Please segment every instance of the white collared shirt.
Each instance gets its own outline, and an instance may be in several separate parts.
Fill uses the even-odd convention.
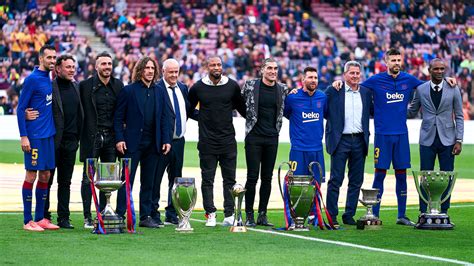
[[[441,91],[443,87],[444,83],[444,80],[442,80],[441,83],[437,84],[434,84],[431,80],[430,83],[431,89],[435,90],[434,89],[436,85],[437,86],[439,87],[438,91]]]
[[[345,92],[344,121],[344,125],[343,134],[363,133],[362,122],[362,116],[363,108],[361,95],[359,87],[355,92],[345,83]]]
[[[185,135],[186,127],[186,109],[184,97],[180,89],[179,89],[177,83],[175,86],[175,90],[178,101],[179,106],[182,132],[178,137],[176,134],[176,119],[175,122],[173,133],[173,139],[177,139],[182,137]],[[165,79],[163,79],[165,86],[167,90],[170,101],[173,108],[173,112],[175,109],[174,102],[173,91],[170,87],[171,85],[167,83]]]

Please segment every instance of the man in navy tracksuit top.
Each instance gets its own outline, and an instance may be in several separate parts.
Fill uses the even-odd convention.
[[[296,168],[293,175],[310,175],[308,165],[314,161],[318,162],[322,168],[322,177],[319,173],[319,169],[313,168],[316,180],[320,183],[324,176],[324,158],[322,140],[324,132],[323,123],[324,114],[326,107],[326,94],[317,90],[318,80],[318,76],[317,69],[308,66],[304,70],[303,88],[296,93],[288,95],[285,101],[284,116],[290,120],[290,138],[291,146],[289,159],[293,166],[296,161]],[[289,211],[285,211],[287,229],[293,223],[289,215]],[[288,208],[286,199],[285,201],[285,209]]]

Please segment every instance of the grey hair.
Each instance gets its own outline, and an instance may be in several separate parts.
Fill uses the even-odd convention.
[[[351,66],[358,67],[360,69],[362,68],[360,63],[356,61],[349,61],[345,63],[344,68],[344,73],[348,71]]]
[[[163,61],[162,69],[163,71],[172,63],[176,63],[174,64],[178,65],[178,69],[179,67],[179,63],[176,59],[172,58],[168,58],[170,59],[165,59],[167,60]]]

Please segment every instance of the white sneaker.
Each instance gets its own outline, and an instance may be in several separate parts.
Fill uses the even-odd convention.
[[[206,214],[207,218],[207,220],[205,226],[210,227],[215,227],[216,225],[216,213],[214,212],[212,213]]]
[[[233,226],[234,222],[234,215],[227,217],[224,218],[222,225],[225,226]]]
[[[84,228],[87,229],[94,229],[94,225],[93,222],[91,218],[85,218],[84,221]]]

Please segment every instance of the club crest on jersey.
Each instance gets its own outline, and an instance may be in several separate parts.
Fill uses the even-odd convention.
[[[307,112],[309,113],[302,112],[303,123],[319,121],[320,117],[320,114],[315,112]]]
[[[321,108],[322,105],[321,101],[317,101],[316,106],[318,107],[316,108]]]
[[[406,90],[408,87],[408,85],[406,84],[402,84],[401,86],[402,90]]]
[[[388,93],[388,92],[386,93],[387,103],[389,103],[402,102],[404,98],[404,94],[398,93],[399,92],[393,93]]]

